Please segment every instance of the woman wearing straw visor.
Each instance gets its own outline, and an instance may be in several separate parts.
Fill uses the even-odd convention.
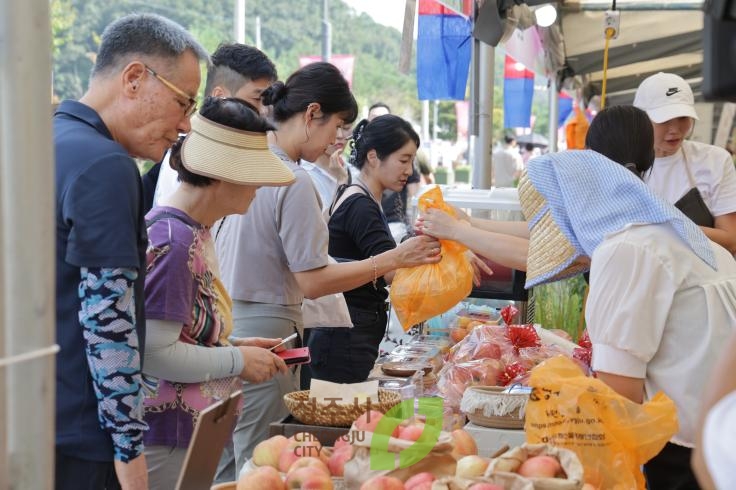
[[[220,280],[210,228],[219,219],[229,214],[246,212],[260,186],[286,186],[294,181],[294,175],[267,147],[266,132],[273,128],[251,105],[239,99],[207,98],[199,113],[192,118],[190,135],[175,144],[171,152],[170,164],[178,173],[181,184],[165,206],[156,207],[146,215],[148,230],[147,273],[145,286],[147,321],[144,374],[152,390],[145,400],[145,419],[150,428],[144,437],[151,489],[171,489],[175,486],[198,414],[205,407],[241,388],[241,381],[262,382],[287,369],[283,361],[267,349],[279,343],[280,339],[253,338],[228,340],[232,327],[232,303]]]
[[[529,223],[530,233],[527,266],[527,287],[557,280],[590,270],[590,288],[585,313],[588,331],[593,345],[592,366],[599,378],[625,397],[640,404],[661,390],[674,401],[678,413],[679,431],[658,455],[644,466],[649,489],[698,488],[689,465],[704,382],[709,376],[714,363],[736,325],[736,262],[727,250],[707,238],[698,226],[671,205],[658,197],[631,171],[595,152],[585,150],[552,154],[531,160],[519,184],[519,194],[523,212]]]

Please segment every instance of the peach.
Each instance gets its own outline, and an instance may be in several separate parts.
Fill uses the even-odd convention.
[[[482,344],[477,348],[473,357],[475,359],[501,359],[501,347],[496,343],[488,342],[483,344]]]
[[[520,465],[517,471],[518,474],[525,477],[540,477],[553,478],[563,473],[561,466],[558,460],[554,457],[546,455],[530,457]]]
[[[373,410],[369,410],[360,416],[355,421],[354,425],[357,430],[361,430],[369,432],[374,432],[376,427],[384,414],[378,411]]]
[[[478,448],[475,440],[471,434],[462,429],[455,429],[451,434],[454,446],[452,453],[452,456],[457,460],[465,456],[474,455],[478,455]]]
[[[262,466],[243,475],[238,481],[236,488],[238,490],[261,490],[265,489],[276,490],[282,490],[285,488],[279,472],[271,466]]]
[[[311,457],[320,458],[323,449],[318,439],[311,433],[302,432],[296,434],[288,439],[287,443],[279,455],[279,460],[278,469],[282,472],[286,473],[295,461],[302,457]]]
[[[386,476],[377,476],[368,480],[361,485],[360,490],[404,490],[405,488],[403,482],[398,478]]]
[[[423,432],[424,428],[424,424],[413,424],[399,428],[399,435],[397,436],[401,439],[415,441],[419,439]]]
[[[328,475],[331,474],[326,464],[320,459],[313,457],[304,457],[298,459],[290,466],[288,470],[287,475],[298,469],[306,467],[313,467],[322,471]]]
[[[490,483],[480,482],[482,483],[476,483],[472,485],[467,489],[469,490],[504,490],[504,488],[505,487]]]
[[[459,477],[468,478],[475,478],[483,475],[491,460],[475,455],[470,455],[463,457],[457,461],[456,471],[455,475]]]
[[[344,464],[352,458],[353,450],[353,446],[348,445],[335,449],[327,464],[330,473],[334,476],[344,476]]]
[[[269,466],[278,469],[279,465],[279,458],[281,453],[288,443],[288,439],[281,434],[260,442],[254,449],[253,454],[253,463],[257,466]]]
[[[405,490],[431,490],[433,483],[437,477],[431,473],[427,472],[423,472],[414,475],[408,479],[406,481],[404,484]]]
[[[341,436],[335,440],[333,447],[335,451],[341,447],[350,446],[351,444],[351,438],[350,434],[346,434],[342,436]]]
[[[463,328],[455,328],[451,329],[450,333],[450,337],[454,343],[458,343],[464,339],[468,334],[468,331]]]
[[[314,467],[303,467],[287,474],[286,483],[286,489],[309,490],[333,490],[334,486],[330,475]],[[268,488],[270,487],[262,487],[263,489]]]

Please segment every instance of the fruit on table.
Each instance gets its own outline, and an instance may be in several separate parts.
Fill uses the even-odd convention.
[[[560,477],[564,477],[564,473],[558,459],[552,456],[544,455],[540,455],[529,458],[521,464],[517,470],[517,473],[525,477],[545,477],[549,478]]]
[[[431,490],[432,485],[436,478],[432,473],[426,472],[422,472],[414,475],[404,482],[404,486],[405,490]]]
[[[320,458],[322,454],[323,449],[320,442],[312,433],[302,432],[296,434],[288,439],[287,443],[280,453],[279,460],[278,469],[282,472],[286,473],[294,462],[300,458],[305,457],[310,457]]]
[[[469,490],[504,490],[504,488],[505,487],[490,483],[480,482],[481,483],[476,483],[472,485],[467,489]]]
[[[261,490],[265,489],[274,490],[283,490],[285,486],[278,471],[274,468],[270,466],[262,466],[243,475],[237,482],[236,490]]]
[[[353,447],[349,445],[335,449],[328,462],[328,469],[333,476],[344,476],[344,469],[345,463],[351,459],[353,451]]]
[[[374,410],[370,410],[359,416],[354,423],[355,428],[359,430],[363,430],[369,432],[374,432],[376,427],[384,414],[380,412]]]
[[[404,484],[401,480],[394,477],[384,476],[377,476],[368,480],[361,485],[360,490],[405,490]]]
[[[415,441],[419,439],[424,430],[424,423],[414,423],[409,425],[400,427],[399,430],[398,438],[406,440]]]
[[[254,448],[253,455],[253,463],[257,466],[269,466],[278,469],[279,465],[279,460],[281,453],[288,443],[288,439],[282,435],[277,435],[261,442]]]
[[[298,469],[308,467],[312,467],[320,470],[329,475],[330,475],[330,471],[327,465],[321,459],[313,457],[304,457],[296,460],[288,469],[287,476]]]
[[[286,489],[303,490],[333,490],[334,486],[329,472],[326,472],[316,467],[303,467],[287,474],[286,483]],[[262,490],[270,489],[270,487],[262,487]]]
[[[466,431],[462,429],[455,429],[451,434],[454,446],[452,453],[452,456],[457,460],[465,456],[474,455],[478,455],[478,448],[475,439]]]
[[[491,460],[475,455],[470,455],[463,457],[457,461],[456,471],[455,475],[459,477],[468,478],[475,478],[483,475],[487,468]]]

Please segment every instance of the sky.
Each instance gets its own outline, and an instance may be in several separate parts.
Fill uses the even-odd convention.
[[[405,6],[404,0],[342,0],[347,4],[358,12],[365,12],[370,16],[378,23],[389,26],[401,31],[403,27],[403,21]]]

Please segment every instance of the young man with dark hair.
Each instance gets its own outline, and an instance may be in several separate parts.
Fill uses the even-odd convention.
[[[205,91],[206,95],[218,97],[236,97],[248,102],[261,111],[263,107],[260,97],[261,93],[277,79],[277,70],[272,61],[261,51],[254,47],[237,43],[221,44],[211,56],[211,64],[208,69]],[[155,166],[144,177],[144,186],[148,186],[147,199],[147,209],[159,204],[172,193],[178,186],[178,180],[176,172],[172,170],[168,163],[168,154],[160,165]]]

